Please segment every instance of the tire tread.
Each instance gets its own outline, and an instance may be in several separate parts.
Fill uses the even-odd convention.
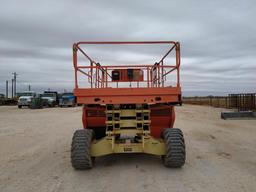
[[[168,128],[164,130],[163,135],[166,146],[166,154],[164,158],[164,165],[167,167],[178,168],[182,167],[185,163],[186,156],[185,143],[182,131],[180,129],[176,128]]]
[[[73,168],[81,170],[88,169],[92,168],[92,161],[91,157],[90,152],[91,143],[93,135],[93,130],[89,129],[79,129],[81,130],[76,130],[74,134],[72,139],[71,150],[71,161]]]

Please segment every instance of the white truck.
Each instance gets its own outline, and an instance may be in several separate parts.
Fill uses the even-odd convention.
[[[17,93],[18,99],[18,108],[22,108],[24,106],[30,107],[32,99],[32,98],[36,97],[36,92],[32,91],[27,91],[23,92]]]

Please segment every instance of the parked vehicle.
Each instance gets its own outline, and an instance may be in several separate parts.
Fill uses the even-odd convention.
[[[4,94],[0,94],[0,105],[3,105],[4,104],[5,96]]]
[[[40,98],[40,94],[39,96],[32,98],[30,106],[30,109],[39,109],[43,108],[43,101],[41,97]]]
[[[58,93],[56,92],[49,91],[45,91],[42,95],[41,93],[41,98],[43,101],[43,105],[46,106],[50,107],[54,107],[58,104],[59,100],[58,97]]]
[[[76,104],[76,98],[73,93],[64,93],[60,96],[59,101],[59,106],[62,107],[66,106],[70,107],[74,107]]]
[[[18,101],[18,108],[22,108],[24,106],[30,107],[32,99],[33,98],[37,97],[36,96],[36,92],[32,91],[25,91],[27,92],[23,92],[17,93]]]

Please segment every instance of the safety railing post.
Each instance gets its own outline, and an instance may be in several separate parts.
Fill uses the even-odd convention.
[[[90,65],[91,67],[90,70],[91,75],[90,73],[91,77],[90,75],[91,84],[91,88],[93,88],[93,66],[92,68],[93,64],[91,60]]]
[[[149,87],[149,67],[147,67],[147,87]]]
[[[163,61],[161,63],[161,75],[162,87],[164,87],[164,75],[163,77],[164,72]]]
[[[75,43],[73,46],[73,63],[74,67],[75,71],[74,69],[75,75],[75,88],[78,88],[78,84],[77,73],[77,48]]]
[[[175,47],[176,53],[176,60],[177,74],[177,87],[180,87],[180,45],[177,41],[176,45],[176,49]]]
[[[105,74],[106,81],[105,79],[106,83],[106,87],[108,87],[108,77],[107,66],[105,69],[106,75]]]

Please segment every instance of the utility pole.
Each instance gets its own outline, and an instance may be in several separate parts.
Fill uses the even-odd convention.
[[[14,89],[14,97],[16,97],[16,85],[17,75],[19,75],[15,72],[13,73],[11,74],[13,74],[14,86],[13,85]]]
[[[8,80],[6,80],[6,98],[8,98]]]
[[[11,95],[13,99],[14,93],[14,79],[12,79],[12,94]]]

